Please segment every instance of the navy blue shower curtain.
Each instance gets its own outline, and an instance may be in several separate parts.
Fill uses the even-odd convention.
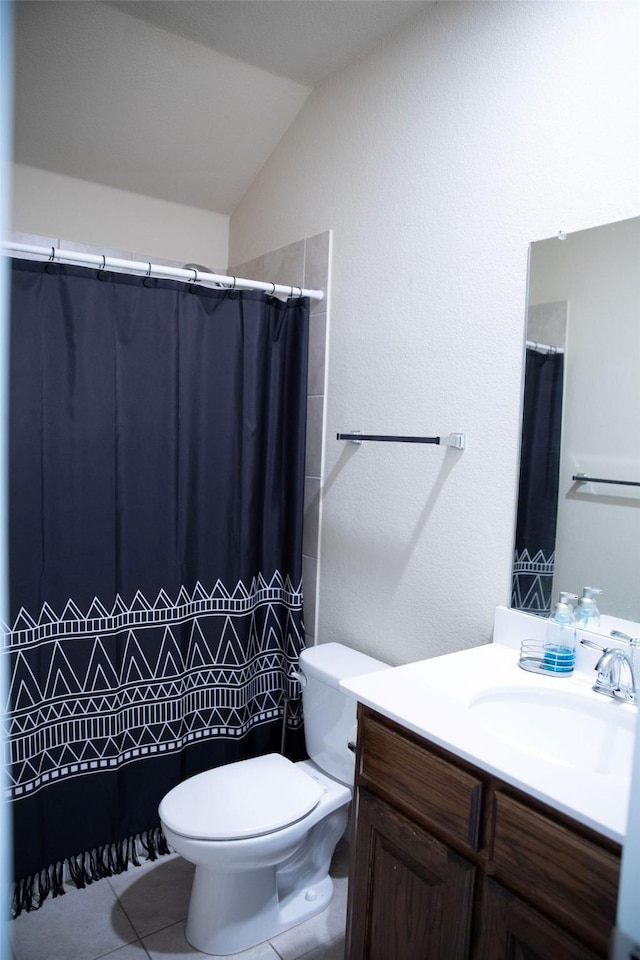
[[[518,503],[511,606],[533,614],[547,615],[551,613],[557,518],[564,364],[564,356],[560,354],[544,354],[528,348],[526,354],[523,419]]]
[[[126,868],[142,845],[151,857],[165,849],[156,808],[165,792],[185,777],[209,767],[281,748],[285,716],[287,753],[294,758],[302,754],[300,690],[291,675],[303,642],[301,568],[308,319],[307,298],[278,301],[260,293],[213,290],[181,283],[54,264],[14,261],[11,313],[10,430],[10,627],[4,637],[4,655],[9,658],[10,702],[7,715],[8,787],[14,822],[15,912],[37,906],[48,892],[60,892],[65,865],[79,885]]]

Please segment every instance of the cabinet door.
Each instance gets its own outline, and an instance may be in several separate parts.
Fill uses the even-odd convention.
[[[357,824],[351,874],[347,943],[347,960],[462,960],[468,956],[475,869],[471,864],[392,808],[363,789],[358,794]]]
[[[548,812],[534,809],[522,798],[498,789],[493,797],[494,829],[491,847],[491,860],[494,878],[576,935],[606,955],[612,928],[615,924],[620,858],[605,840],[590,836]]]
[[[594,953],[554,923],[543,916],[494,881],[486,879],[482,900],[480,936],[474,954],[474,960],[602,960],[602,955]]]

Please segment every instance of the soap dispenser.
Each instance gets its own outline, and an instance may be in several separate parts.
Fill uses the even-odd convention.
[[[573,607],[569,601],[578,599],[577,595],[562,592],[547,624],[544,646],[544,656],[543,663],[546,670],[559,674],[570,674],[574,671],[576,652],[576,624]]]
[[[588,587],[584,587],[583,594],[578,601],[575,611],[576,624],[579,628],[593,631],[597,631],[600,623],[600,614],[593,596],[603,593],[601,589]]]

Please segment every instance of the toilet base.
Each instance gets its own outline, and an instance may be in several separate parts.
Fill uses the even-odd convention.
[[[315,916],[327,908],[333,896],[333,880],[328,875],[319,883],[299,891],[290,897],[286,903],[278,905],[277,897],[272,896],[275,886],[273,877],[269,878],[261,891],[267,895],[256,909],[255,898],[247,898],[246,888],[234,890],[227,883],[225,899],[234,900],[232,909],[222,914],[227,920],[212,931],[211,914],[190,907],[185,933],[186,938],[190,945],[202,953],[224,956],[241,952],[274,937]],[[202,878],[202,889],[207,897],[209,912],[211,907],[209,878]],[[198,867],[192,891],[192,905],[196,886],[198,871],[207,869]],[[218,899],[216,910],[224,908]],[[238,910],[238,902],[242,903],[242,908]]]

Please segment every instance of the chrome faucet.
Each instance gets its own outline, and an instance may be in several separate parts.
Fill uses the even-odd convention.
[[[634,669],[631,659],[625,652],[619,649],[608,649],[603,654],[596,665],[598,676],[593,688],[597,692],[625,702],[636,702],[636,689]]]
[[[622,650],[618,648],[605,648],[590,640],[582,639],[581,644],[601,650],[602,654],[595,667],[598,672],[597,679],[593,687],[594,692],[625,702],[636,703],[636,688],[634,667],[631,658]]]

